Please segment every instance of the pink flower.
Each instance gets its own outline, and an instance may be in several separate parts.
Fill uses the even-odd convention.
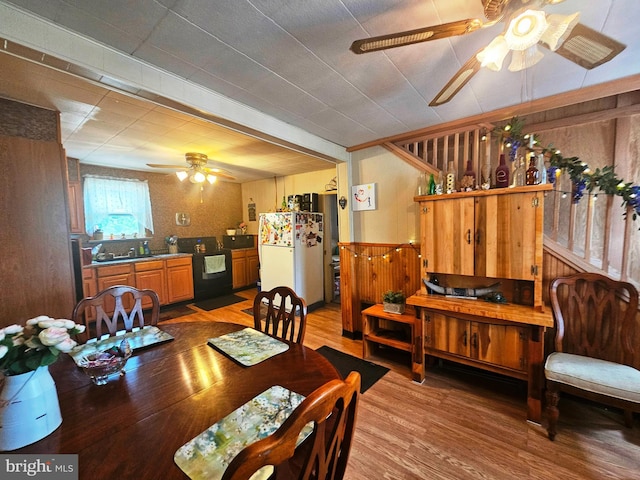
[[[70,338],[66,338],[68,339],[63,340],[55,345],[55,348],[64,353],[67,353],[77,345],[77,342]]]
[[[43,345],[48,346],[54,346],[63,341],[70,338],[69,334],[65,328],[55,327],[49,327],[39,333],[38,337]]]

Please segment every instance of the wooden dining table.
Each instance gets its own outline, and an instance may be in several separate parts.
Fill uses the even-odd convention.
[[[252,366],[244,366],[207,344],[208,339],[246,328],[242,325],[220,322],[185,322],[157,326],[173,336],[173,340],[137,351],[127,362],[125,375],[112,377],[106,385],[94,385],[69,356],[65,355],[49,368],[56,383],[63,422],[58,429],[40,441],[16,451],[22,453],[78,454],[80,479],[183,479],[187,477],[174,462],[174,454],[178,448],[265,390],[277,384],[305,396],[325,383],[341,376],[327,359],[312,349],[299,344],[290,344],[288,350]]]

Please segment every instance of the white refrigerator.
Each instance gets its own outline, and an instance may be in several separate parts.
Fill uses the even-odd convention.
[[[261,289],[266,291],[278,286],[287,286],[293,289],[297,295],[303,298],[308,306],[318,302],[324,302],[323,263],[323,214],[307,212],[276,212],[260,214],[259,219],[258,246],[259,252]]]

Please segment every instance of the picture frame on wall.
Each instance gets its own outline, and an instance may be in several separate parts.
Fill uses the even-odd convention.
[[[357,211],[376,210],[376,183],[369,183],[367,184],[356,185],[352,186],[352,210]]]

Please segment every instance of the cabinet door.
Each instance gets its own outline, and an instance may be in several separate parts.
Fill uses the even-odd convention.
[[[459,319],[436,313],[427,312],[425,319],[425,348],[430,348],[453,354],[464,356],[470,356],[469,324],[468,321]]]
[[[232,281],[234,289],[243,287],[247,285],[247,268],[246,259],[243,255],[243,257],[237,257],[232,259]]]
[[[536,273],[542,266],[536,258],[537,247],[541,239],[537,239],[537,224],[541,227],[543,208],[539,205],[542,196],[534,192],[476,197],[476,275],[489,277],[534,280]]]
[[[134,275],[124,273],[115,275],[100,277],[99,275],[97,281],[98,291],[100,292],[103,290],[112,286],[123,285],[135,286]],[[109,314],[113,312],[115,307],[115,304],[112,298],[107,298],[104,304],[106,313]],[[123,298],[123,306],[126,310],[132,308],[133,304],[133,300],[131,295],[125,295]]]
[[[480,361],[516,370],[523,371],[527,370],[526,356],[527,334],[527,329],[522,327],[506,325],[498,325],[486,323],[471,322],[471,356]]]
[[[449,274],[474,275],[474,203],[473,198],[458,198],[449,200],[427,201],[421,203],[421,228],[422,236],[421,243],[422,247],[423,265],[428,272],[435,272]]]
[[[188,259],[189,264],[170,266],[169,260],[167,263],[167,303],[173,303],[193,299],[194,295],[193,278],[191,260]]]
[[[69,214],[70,224],[70,233],[82,234],[86,233],[85,231],[84,218],[83,199],[81,183],[79,182],[69,182],[68,189]]]
[[[167,302],[165,290],[166,286],[166,276],[164,268],[139,272],[136,272],[135,279],[136,287],[140,289],[150,289],[156,292],[162,305],[166,304]],[[151,300],[147,297],[144,297],[142,305],[143,308],[151,308],[152,306]]]

